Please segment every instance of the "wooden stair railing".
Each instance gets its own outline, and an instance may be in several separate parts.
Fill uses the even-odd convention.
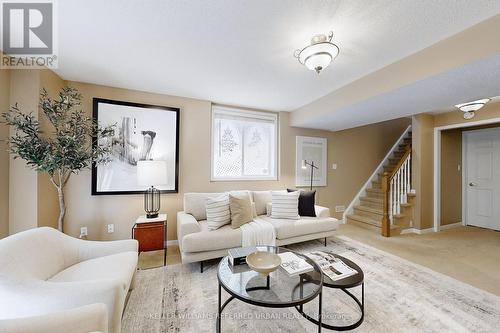
[[[400,205],[407,202],[407,195],[411,188],[411,150],[412,152],[411,144],[408,144],[405,148],[404,153],[392,171],[388,172],[384,172],[381,178],[381,187],[383,195],[383,212],[381,234],[386,237],[390,237],[391,227],[393,220],[395,214],[400,214]]]

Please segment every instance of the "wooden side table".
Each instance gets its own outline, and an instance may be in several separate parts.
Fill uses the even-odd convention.
[[[146,218],[145,214],[138,217],[132,229],[132,238],[137,240],[139,243],[139,253],[152,251],[163,250],[164,252],[164,267],[166,263],[167,248],[165,243],[167,231],[167,214],[159,214],[158,218]]]

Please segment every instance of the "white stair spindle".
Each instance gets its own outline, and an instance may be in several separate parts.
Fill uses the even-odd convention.
[[[398,216],[400,214],[401,194],[401,169],[399,169],[398,172],[398,199],[397,212]]]
[[[407,191],[407,181],[406,183],[407,177],[407,162],[408,160],[406,159],[402,166],[403,172],[403,186],[402,201],[403,203],[407,203],[407,199],[406,195]]]
[[[408,192],[412,191],[411,190],[411,160],[412,162],[411,158],[411,154],[409,155],[408,172]]]

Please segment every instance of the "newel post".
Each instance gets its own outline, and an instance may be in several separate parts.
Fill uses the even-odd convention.
[[[389,205],[389,197],[390,193],[389,188],[390,184],[389,183],[389,174],[388,172],[384,172],[382,176],[381,183],[381,187],[383,195],[383,213],[381,231],[382,236],[389,237],[390,237],[390,228]]]

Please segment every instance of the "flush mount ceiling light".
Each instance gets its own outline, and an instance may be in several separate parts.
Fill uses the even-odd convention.
[[[488,98],[484,98],[486,99],[482,99],[456,105],[454,106],[456,107],[463,112],[464,112],[464,116],[463,114],[464,119],[471,119],[475,116],[475,111],[477,111],[482,108],[485,104],[489,102],[491,100]]]
[[[318,74],[324,69],[335,59],[339,52],[339,47],[331,42],[333,36],[333,32],[330,32],[328,36],[322,34],[314,36],[311,40],[311,44],[300,50],[300,49],[295,51],[294,55],[298,60],[301,64],[305,65],[309,70],[315,70]]]

